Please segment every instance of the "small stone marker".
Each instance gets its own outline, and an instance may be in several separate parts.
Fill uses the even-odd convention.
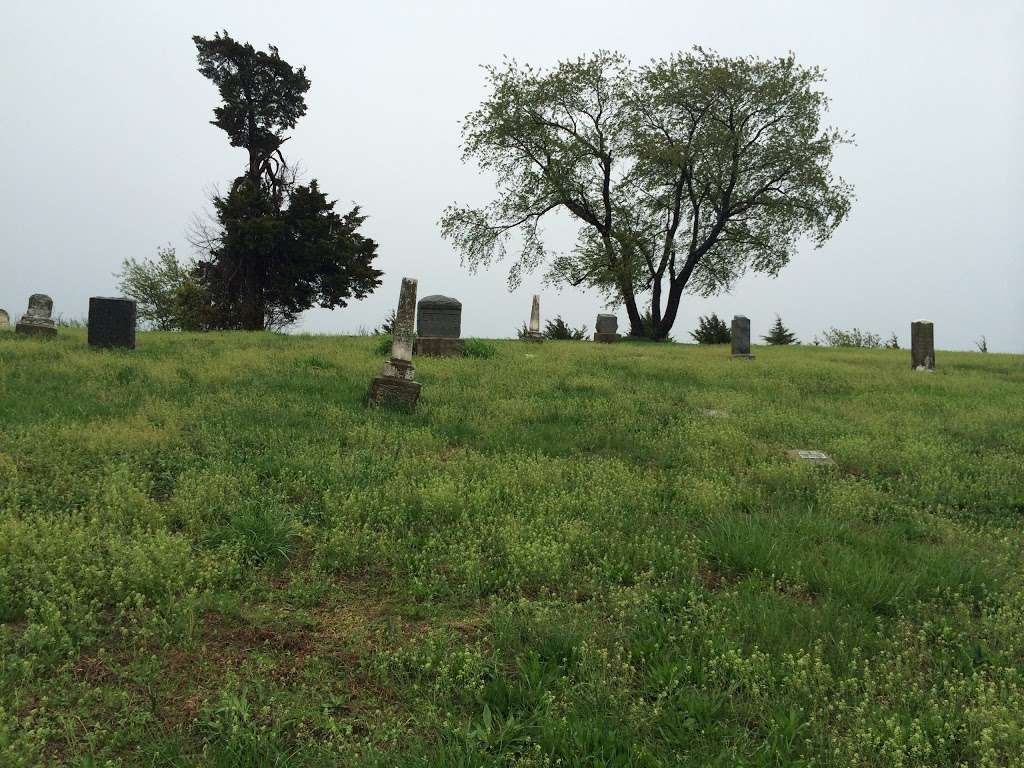
[[[0,330],[5,330],[9,329],[10,325],[10,321],[9,316],[6,310],[0,309]]]
[[[44,294],[33,294],[29,299],[28,309],[16,326],[16,333],[28,335],[53,336],[57,335],[57,327],[51,318],[53,302],[51,298]]]
[[[732,319],[731,334],[731,344],[732,358],[737,359],[754,359],[754,355],[750,351],[750,320],[746,316],[738,315]]]
[[[793,460],[805,462],[821,466],[835,466],[835,461],[827,454],[821,451],[815,450],[790,450],[786,452],[787,457]]]
[[[531,313],[528,331],[525,340],[537,343],[543,342],[543,336],[540,331],[540,312],[539,295],[534,295],[532,301]]]
[[[135,301],[125,298],[91,297],[89,303],[88,330],[88,342],[89,346],[131,349],[135,349],[137,308]]]
[[[918,371],[933,371],[935,366],[934,335],[934,327],[932,322],[927,320],[919,320],[911,322],[911,361],[912,369]]]
[[[381,375],[372,380],[368,401],[373,405],[391,404],[406,407],[411,411],[415,408],[420,392],[421,384],[414,381],[415,369],[411,362],[412,358],[416,301],[417,280],[410,278],[402,278],[399,301],[394,324],[391,357],[384,364]]]
[[[618,322],[616,315],[608,314],[598,314],[595,325],[594,341],[602,343],[612,343],[616,342],[621,338],[617,331]]]
[[[447,356],[460,356],[464,354],[464,342],[461,338],[461,317],[462,305],[457,299],[439,295],[425,297],[418,302],[416,315],[417,335],[414,351],[418,355]]]

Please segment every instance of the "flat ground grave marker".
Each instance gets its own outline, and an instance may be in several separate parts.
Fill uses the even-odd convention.
[[[823,466],[835,466],[835,462],[827,453],[817,450],[796,449],[786,451],[786,456],[792,460]]]

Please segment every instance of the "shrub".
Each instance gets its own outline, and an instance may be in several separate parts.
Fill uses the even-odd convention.
[[[731,331],[724,321],[720,320],[714,312],[710,316],[700,317],[698,327],[689,335],[699,344],[723,344],[731,342]]]
[[[761,338],[768,344],[773,345],[781,345],[800,344],[795,335],[784,326],[779,315],[776,315],[776,320],[768,334]]]
[[[542,334],[545,339],[554,340],[584,340],[588,338],[588,332],[585,325],[575,329],[569,326],[559,315],[553,320],[547,321],[545,329]]]
[[[464,340],[464,346],[465,356],[470,357],[484,359],[489,359],[495,356],[497,352],[497,348],[493,343],[477,338],[469,338]]]
[[[880,335],[860,330],[855,327],[849,330],[838,329],[833,327],[822,332],[822,339],[820,343],[826,346],[837,347],[848,347],[877,349],[883,346]],[[815,344],[819,343],[816,336]]]
[[[396,320],[396,310],[392,309],[388,316],[387,315],[380,327],[374,329],[373,334],[377,336],[384,335],[390,336],[393,333]]]
[[[393,340],[391,333],[379,335],[379,339],[375,349],[376,354],[381,355],[389,355],[392,347]]]

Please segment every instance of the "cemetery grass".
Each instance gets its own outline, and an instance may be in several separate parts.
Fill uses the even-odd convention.
[[[423,395],[415,414],[365,408],[366,389],[381,365],[376,339],[259,334],[141,334],[135,352],[90,351],[81,330],[63,330],[55,341],[0,335],[0,765],[129,766],[1020,766],[1024,752],[1024,357],[940,351],[935,374],[911,372],[908,351],[757,347],[755,361],[731,361],[726,348],[641,343],[493,342],[492,358],[416,359]],[[836,467],[805,466],[785,459],[793,447],[827,451]]]

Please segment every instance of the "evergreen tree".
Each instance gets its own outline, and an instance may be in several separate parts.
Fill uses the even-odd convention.
[[[691,332],[691,336],[698,344],[722,344],[731,342],[731,330],[723,321],[719,319],[714,312],[709,316],[699,318],[699,323],[698,328]]]
[[[799,343],[794,333],[790,332],[783,324],[779,315],[776,315],[776,320],[774,324],[767,335],[761,337],[769,345],[787,345]]]
[[[306,113],[305,94],[311,86],[303,68],[294,68],[281,58],[274,45],[266,53],[234,40],[226,31],[210,39],[195,36],[200,72],[217,86],[222,100],[212,123],[228,133],[231,145],[248,151],[248,164],[226,195],[213,197],[216,220],[214,230],[201,238],[208,257],[199,261],[193,274],[206,290],[213,308],[213,327],[255,330],[281,327],[295,321],[301,312],[315,305],[326,308],[345,307],[348,299],[365,297],[379,285],[382,273],[372,267],[377,243],[357,232],[365,218],[356,207],[344,214],[338,213],[314,178],[308,185],[297,184],[295,172],[289,168],[280,147],[289,139],[285,134]]]

